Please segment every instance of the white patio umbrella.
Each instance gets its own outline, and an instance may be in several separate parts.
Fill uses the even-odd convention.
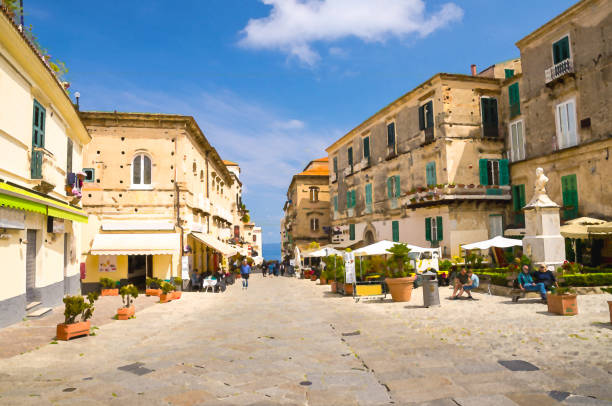
[[[333,255],[342,255],[342,253],[334,248],[329,248],[325,247],[318,250],[304,255],[306,257],[325,257]]]
[[[403,243],[394,242],[386,240],[383,240],[378,242],[362,248],[355,250],[354,253],[355,256],[363,256],[386,255],[391,255],[388,251],[392,247],[397,244],[403,244],[407,246],[411,250],[420,250],[423,248],[416,246],[412,245]]]
[[[461,247],[466,250],[479,249],[483,250],[488,249],[492,247],[503,248],[507,248],[515,246],[522,246],[523,244],[521,240],[505,238],[501,236],[497,236],[489,240],[468,244],[462,245]]]

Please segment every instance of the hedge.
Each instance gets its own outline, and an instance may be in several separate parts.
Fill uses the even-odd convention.
[[[606,267],[602,266],[598,267],[594,267],[584,266],[582,270],[582,273],[586,274],[597,273],[612,273],[612,267]]]
[[[587,274],[572,274],[570,275],[566,274],[560,277],[565,280],[559,284],[561,286],[585,287],[588,286],[612,286],[612,273],[589,273]],[[476,272],[477,275],[486,275],[491,276],[491,284],[507,287],[508,285],[507,275],[503,273],[483,272]]]
[[[507,276],[505,273],[487,272],[474,272],[478,275],[486,275],[491,277],[491,284],[501,286],[507,286],[508,280],[507,281]]]

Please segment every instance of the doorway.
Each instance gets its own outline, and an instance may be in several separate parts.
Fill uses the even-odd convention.
[[[133,284],[139,288],[144,288],[146,283],[146,278],[153,276],[153,255],[128,255],[128,282]]]
[[[26,299],[28,303],[36,301],[37,297],[35,288],[36,284],[36,268],[37,246],[37,231],[28,229],[26,235],[27,240],[26,257]]]

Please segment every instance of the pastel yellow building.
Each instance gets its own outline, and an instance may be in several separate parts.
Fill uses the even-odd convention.
[[[79,184],[83,146],[91,140],[63,86],[39,52],[20,31],[3,9],[0,9],[0,142],[0,256],[4,272],[0,292],[0,327],[20,321],[27,313],[33,316],[43,314],[52,307],[61,303],[64,295],[80,293],[79,274],[79,256],[81,241],[81,222],[87,222],[87,214],[81,209]]]
[[[174,277],[189,278],[184,272],[218,270],[223,266],[223,258],[234,254],[238,251],[229,244],[237,197],[232,191],[235,180],[194,119],[189,116],[163,114],[82,112],[81,116],[93,138],[84,153],[84,164],[86,172],[91,174],[84,187],[83,203],[90,215],[90,224],[83,238],[82,254],[86,257],[86,272],[83,290],[97,289],[100,276],[144,286],[146,277],[155,277],[167,280]]]

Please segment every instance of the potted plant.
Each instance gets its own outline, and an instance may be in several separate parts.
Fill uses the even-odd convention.
[[[101,296],[118,296],[119,294],[119,289],[115,287],[117,286],[117,285],[115,281],[109,278],[103,277],[104,278],[100,278],[99,282],[101,286]]]
[[[162,292],[161,287],[160,289],[162,281],[160,279],[156,278],[148,278],[147,277],[146,282],[147,287],[145,291],[146,296],[160,296]]]
[[[175,287],[174,295],[174,299],[180,299],[182,295],[182,286],[183,282],[182,278],[177,276],[178,277],[173,278],[173,282]]]
[[[117,309],[117,320],[127,320],[135,315],[135,308],[132,303],[132,298],[137,298],[139,293],[137,288],[133,284],[129,284],[120,288],[120,293],[124,306],[124,307]]]
[[[547,295],[548,312],[563,315],[569,316],[578,314],[577,297],[574,290],[570,287],[561,287],[559,288],[551,289],[551,293]]]
[[[94,309],[94,303],[100,295],[96,292],[90,292],[87,296],[87,303],[84,297],[79,295],[75,296],[66,296],[63,300],[65,307],[64,315],[65,319],[64,323],[57,325],[56,332],[57,339],[66,341],[72,338],[89,334],[90,330],[90,323],[89,319],[92,317]],[[75,320],[80,316],[80,321]]]
[[[609,308],[610,318],[610,322],[612,325],[612,301],[610,300],[607,301]],[[602,291],[609,294],[612,294],[612,288],[601,288]]]
[[[387,271],[385,281],[392,296],[393,302],[405,302],[410,301],[415,279],[414,277],[409,277],[407,271],[411,270],[411,266],[408,254],[411,250],[404,244],[395,244],[394,246],[387,250],[391,255],[389,262],[389,267]]]
[[[320,282],[320,285],[326,285],[328,279],[327,272],[324,268],[324,270],[322,270],[319,278]]]
[[[160,296],[160,303],[166,303],[172,300],[174,297],[172,292],[175,290],[174,285],[168,282],[162,282],[161,287],[162,293]]]

